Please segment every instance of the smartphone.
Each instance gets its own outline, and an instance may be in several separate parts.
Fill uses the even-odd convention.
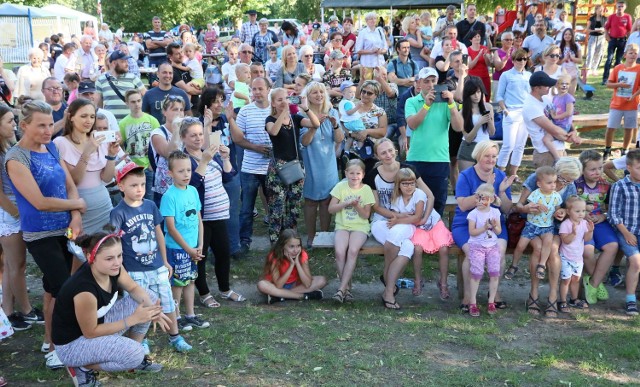
[[[289,96],[287,98],[290,104],[300,104],[301,101],[300,96]]]
[[[108,143],[115,142],[116,140],[116,131],[107,130],[105,131],[94,131],[93,134],[94,138],[103,137],[104,137],[104,141]]]
[[[492,47],[494,48],[490,48],[490,52],[492,52],[492,53],[497,51],[499,49],[496,47]]]
[[[448,86],[444,84],[439,84],[434,86],[434,92],[435,96],[434,103],[447,102],[449,102],[447,100],[443,99],[442,94],[443,91],[447,91],[448,90]]]
[[[468,65],[468,54],[463,54],[462,57],[462,62],[464,65]]]
[[[220,146],[221,142],[221,131],[215,131],[209,134],[209,138],[210,146]]]

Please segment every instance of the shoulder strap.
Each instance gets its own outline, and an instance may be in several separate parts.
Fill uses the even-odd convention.
[[[113,82],[111,74],[105,73],[105,77],[108,83],[112,89],[122,102],[126,102],[125,98],[115,85]]]

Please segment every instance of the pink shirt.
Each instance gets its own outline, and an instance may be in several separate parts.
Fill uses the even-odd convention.
[[[481,212],[476,209],[472,210],[466,218],[475,222],[475,228],[478,228],[485,224],[490,219],[495,219],[499,224],[501,215],[499,209],[492,207],[490,207],[489,211],[485,211]],[[497,236],[493,230],[488,230],[476,236],[470,236],[468,242],[471,243],[481,244],[482,246],[489,247],[496,245],[498,239]]]
[[[576,230],[576,236],[570,244],[561,243],[560,250],[560,254],[568,260],[576,262],[583,262],[584,242],[585,242],[584,237],[587,232],[587,221],[583,219],[577,227]],[[561,223],[559,231],[560,235],[572,233],[573,227],[572,220],[568,219]]]
[[[101,178],[101,171],[105,168],[107,161],[104,157],[108,151],[108,143],[102,143],[97,151],[92,154],[89,159],[85,174],[81,182],[77,184],[77,188],[84,189],[93,188],[104,183]],[[68,164],[74,167],[77,165],[82,154],[67,137],[61,136],[53,140],[59,150],[61,158]]]

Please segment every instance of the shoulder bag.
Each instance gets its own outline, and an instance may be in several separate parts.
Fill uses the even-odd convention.
[[[277,174],[281,181],[286,185],[290,185],[295,183],[305,178],[305,172],[299,160],[297,139],[296,136],[296,124],[295,126],[292,116],[290,119],[294,137],[294,145],[296,153],[296,160],[289,161],[280,166],[278,166],[276,162],[275,157],[272,156]]]

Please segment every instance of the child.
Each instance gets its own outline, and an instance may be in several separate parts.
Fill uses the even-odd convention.
[[[423,47],[425,47],[432,51],[434,45],[432,25],[431,24],[430,16],[431,16],[429,12],[423,12],[420,17],[420,22],[422,26],[420,29],[420,31],[422,34]]]
[[[610,105],[610,109],[605,138],[605,149],[603,157],[606,161],[611,155],[611,147],[614,136],[614,131],[619,128],[624,118],[624,125],[623,153],[627,152],[637,130],[638,106],[640,99],[640,65],[636,64],[638,56],[639,48],[637,44],[633,43],[626,46],[624,56],[625,60],[624,63],[615,66],[606,84],[607,88],[614,89]]]
[[[552,167],[546,166],[536,169],[536,183],[538,188],[531,193],[528,198],[528,202],[535,203],[538,207],[539,213],[529,213],[527,216],[527,221],[513,254],[512,268],[517,268],[522,255],[531,240],[536,237],[540,237],[542,241],[542,245],[540,261],[536,268],[536,275],[538,279],[545,279],[546,264],[551,252],[551,246],[553,238],[554,224],[553,225],[554,214],[561,204],[562,200],[561,196],[555,191],[557,176],[556,172]]]
[[[560,245],[561,269],[560,300],[557,305],[559,310],[564,312],[568,311],[569,306],[581,309],[585,309],[589,307],[589,303],[578,298],[580,279],[584,265],[583,256],[585,242],[590,241],[593,235],[594,226],[593,222],[585,220],[586,212],[586,203],[584,199],[576,196],[571,196],[566,201],[566,211],[569,217],[561,223],[559,231],[562,244]],[[572,291],[569,304],[566,303],[568,290]]]
[[[171,280],[173,297],[176,304],[176,315],[178,326],[183,330],[188,326],[194,326],[200,328],[207,328],[210,324],[195,315],[194,308],[195,286],[194,282],[198,274],[196,263],[204,257],[202,253],[203,237],[203,226],[201,216],[201,203],[196,188],[189,184],[191,177],[191,161],[188,155],[182,151],[178,150],[171,153],[168,160],[169,175],[173,180],[173,184],[163,195],[161,200],[160,211],[165,221],[166,243],[168,261],[174,271]],[[180,316],[179,307],[181,298],[184,293],[186,314],[184,320]]]
[[[614,260],[618,250],[618,240],[615,230],[607,221],[606,213],[608,207],[610,184],[603,176],[603,162],[601,153],[594,150],[587,150],[579,154],[583,169],[583,174],[574,183],[578,196],[585,200],[587,207],[586,220],[595,223],[593,239],[584,245],[584,265],[587,273],[583,277],[586,301],[590,304],[594,304],[599,300],[608,300],[608,292],[604,284],[606,280],[607,271]],[[595,247],[601,252],[596,261]]]
[[[163,220],[159,211],[153,201],[144,199],[146,178],[143,167],[129,161],[117,173],[116,180],[119,188],[123,195],[123,199],[112,211],[110,217],[110,224],[117,230],[122,233],[123,265],[133,280],[139,284],[143,289],[153,292],[159,299],[163,311],[171,320],[169,332],[169,343],[179,352],[186,352],[193,348],[180,336],[176,316],[176,307],[174,303],[169,280],[171,276],[172,269],[167,260],[164,237],[160,225]],[[143,341],[145,355],[149,353],[148,343]]]
[[[578,136],[577,132],[572,126],[574,111],[575,98],[569,92],[571,82],[571,78],[568,74],[564,73],[558,79],[559,93],[553,97],[553,104],[549,113],[554,124],[560,127],[569,134],[568,142],[576,142]],[[549,133],[545,132],[542,141],[549,151],[556,162],[560,157],[553,143],[555,138]]]
[[[235,66],[236,81],[234,83],[234,90],[232,98],[232,102],[234,107],[234,111],[237,113],[241,107],[251,103],[250,96],[249,84],[250,80],[250,66],[244,63],[240,63]]]
[[[280,70],[282,66],[281,62],[277,57],[277,48],[273,46],[269,46],[268,51],[270,60],[265,64],[265,69],[268,77],[274,83],[277,77],[277,75]]]
[[[635,149],[627,152],[627,168],[629,175],[613,184],[611,188],[610,199],[610,208],[608,214],[608,221],[617,229],[618,241],[621,250],[627,258],[628,262],[626,278],[626,314],[636,316],[638,312],[636,297],[636,289],[640,272],[640,254],[638,243],[640,235],[640,149]]]
[[[341,83],[340,88],[343,97],[338,106],[341,122],[345,129],[350,133],[365,130],[364,124],[362,120],[362,115],[358,112],[359,104],[354,102],[356,91],[356,86],[351,80],[346,80]],[[345,145],[345,149],[352,149],[353,138],[349,136]],[[358,142],[356,146],[361,147],[363,142]]]
[[[263,274],[264,278],[257,285],[259,291],[267,296],[267,303],[283,302],[287,299],[298,300],[318,300],[323,298],[322,288],[326,287],[327,281],[324,276],[312,276],[308,265],[309,255],[301,248],[301,239],[293,229],[284,229],[271,249],[266,259]]]
[[[483,275],[485,263],[489,276],[488,314],[493,314],[497,312],[495,300],[499,282],[501,258],[497,235],[501,233],[500,210],[491,206],[495,201],[498,206],[501,200],[496,196],[494,188],[491,184],[486,183],[480,185],[475,192],[477,201],[476,208],[467,215],[470,236],[469,241],[470,285],[470,297],[469,314],[474,317],[480,317],[480,311],[477,305],[476,297],[480,281]]]
[[[365,242],[370,229],[369,218],[372,206],[375,202],[372,190],[368,185],[364,185],[362,181],[365,173],[365,165],[360,159],[352,159],[347,164],[345,170],[346,179],[338,183],[332,190],[328,211],[332,214],[336,214],[335,221],[335,248],[336,264],[340,280],[340,285],[333,298],[339,302],[349,301],[353,299],[351,291],[351,279],[360,249]]]
[[[204,75],[202,65],[196,58],[196,46],[191,43],[186,43],[183,50],[185,55],[188,59],[186,66],[189,70],[190,75],[192,79],[189,83],[198,88],[198,89],[202,89],[205,84]]]
[[[69,94],[69,96],[67,100],[67,104],[71,104],[78,96],[78,89],[80,81],[80,78],[78,74],[74,72],[64,74],[63,80]]]

